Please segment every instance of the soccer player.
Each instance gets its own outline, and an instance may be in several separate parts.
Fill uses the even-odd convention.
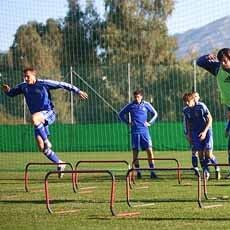
[[[212,155],[213,143],[213,139],[211,125],[212,127],[212,117],[207,107],[204,103],[195,100],[194,93],[187,93],[183,95],[183,100],[186,105],[183,109],[184,119],[184,132],[188,141],[192,147],[192,164],[195,169],[198,170],[198,164],[197,155],[198,155],[200,162],[202,168],[207,179],[210,177],[208,166],[209,159],[215,164],[217,164],[216,158]],[[220,179],[220,171],[219,167],[216,167],[216,179]],[[199,95],[195,98],[199,100]]]
[[[42,80],[37,78],[37,71],[33,68],[27,68],[23,70],[24,82],[21,83],[12,88],[6,84],[2,84],[2,89],[8,96],[13,97],[22,94],[24,95],[28,108],[31,114],[31,120],[34,127],[34,134],[39,148],[44,154],[48,159],[55,163],[64,163],[51,148],[52,146],[48,138],[49,134],[49,130],[48,127],[55,121],[56,115],[53,104],[51,98],[50,90],[58,89],[61,88],[71,92],[71,91],[79,95],[81,99],[87,99],[88,97],[87,93],[82,91],[76,87],[68,83],[50,80]],[[60,172],[65,169],[65,164],[61,164],[63,165],[58,165],[57,170],[60,171],[59,177],[63,177],[63,173]]]
[[[228,162],[230,165],[230,89],[229,91],[230,85],[230,48],[223,48],[218,51],[217,56],[213,54],[209,54],[205,55],[202,56],[197,59],[197,65],[203,68],[209,72],[216,77],[221,98],[221,103],[225,105],[227,105],[228,110],[227,119],[228,119],[225,131],[225,136],[228,137]],[[230,171],[229,174],[224,178],[229,179],[230,179]]]
[[[133,159],[134,164],[137,169],[137,178],[141,178],[141,173],[138,169],[140,167],[138,159],[138,154],[140,150],[144,150],[147,152],[149,167],[154,170],[154,162],[152,159],[153,157],[152,142],[148,127],[154,123],[158,115],[156,110],[154,108],[150,103],[143,100],[143,91],[138,89],[139,90],[134,91],[133,96],[134,94],[134,100],[130,103],[123,107],[119,113],[120,120],[127,124],[131,126],[131,137],[132,141]],[[157,178],[156,173],[152,170],[150,176],[152,179]],[[151,114],[151,119],[147,122],[148,114]],[[130,119],[128,118],[130,113]]]
[[[195,104],[197,104],[200,100],[200,96],[198,92],[194,91],[193,90],[192,94],[194,98]],[[213,164],[217,164],[217,160],[214,154],[212,153],[210,157],[210,162]],[[220,179],[221,175],[220,174],[220,170],[219,166],[215,166],[216,174],[216,179]],[[200,103],[202,103],[201,101]]]

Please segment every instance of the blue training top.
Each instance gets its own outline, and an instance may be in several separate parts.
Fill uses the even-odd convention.
[[[208,117],[209,111],[207,107],[204,103],[200,102],[197,102],[194,107],[185,106],[183,109],[184,116],[185,122],[185,134],[188,134],[189,130],[190,131],[193,133],[198,134],[204,130],[206,126],[208,121]]]
[[[71,91],[75,93],[79,93],[80,89],[68,83],[51,80],[45,80],[37,79],[36,83],[34,84],[28,84],[25,82],[23,82],[17,85],[13,88],[11,88],[9,92],[6,92],[7,95],[13,97],[22,94],[25,96],[25,99],[28,107],[31,114],[42,111],[47,110],[52,110],[54,106],[53,105],[51,97],[50,90],[62,88],[68,91]]]
[[[126,122],[124,123],[129,124],[129,120],[128,116],[129,112],[131,116],[131,132],[134,133],[141,133],[145,132],[148,128],[147,126],[146,128],[145,122],[147,122],[148,117],[148,113],[150,113],[152,117],[151,117],[150,121],[148,121],[149,124],[153,124],[155,121],[158,115],[157,111],[154,108],[150,103],[143,100],[142,101],[139,105],[136,101],[131,102],[124,107],[123,107],[119,113],[119,117],[121,121]]]

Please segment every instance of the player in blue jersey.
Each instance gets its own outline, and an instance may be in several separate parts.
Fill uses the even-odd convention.
[[[225,131],[225,136],[228,137],[228,162],[230,165],[230,89],[229,91],[230,83],[230,48],[223,48],[218,51],[217,56],[213,54],[207,54],[202,56],[197,59],[197,65],[203,68],[216,77],[221,98],[221,103],[225,105],[227,105],[228,110],[227,119],[228,119]],[[226,177],[226,179],[230,179],[230,172]]]
[[[158,115],[156,110],[154,108],[150,103],[143,100],[143,90],[137,90],[133,92],[134,100],[130,103],[123,107],[119,113],[120,120],[127,124],[131,126],[131,137],[132,141],[133,159],[134,164],[137,169],[137,178],[141,178],[141,173],[138,169],[140,167],[138,159],[138,154],[140,150],[144,150],[147,152],[149,167],[154,170],[154,162],[152,159],[153,157],[152,142],[148,127],[154,123]],[[157,178],[156,173],[152,170],[150,176],[152,179]],[[151,116],[151,120],[147,121],[149,113]],[[130,119],[128,118],[130,113]]]
[[[192,164],[195,169],[198,170],[198,164],[197,155],[198,155],[200,162],[202,168],[204,172],[207,179],[209,178],[209,174],[208,163],[210,159],[212,163],[217,164],[217,161],[215,157],[212,153],[213,146],[212,125],[212,117],[207,107],[204,103],[198,101],[199,99],[198,93],[195,97],[195,93],[187,93],[183,95],[183,100],[186,105],[183,109],[184,119],[184,132],[188,141],[191,145],[192,149]],[[216,179],[220,179],[220,168],[216,166]]]
[[[48,127],[55,121],[56,115],[52,101],[50,91],[61,88],[79,95],[81,99],[87,99],[88,95],[76,87],[68,83],[50,80],[45,80],[37,79],[36,75],[37,75],[35,68],[27,68],[23,70],[24,78],[24,82],[21,83],[12,88],[5,83],[2,87],[3,90],[8,96],[13,97],[22,94],[24,95],[28,108],[31,114],[31,120],[34,127],[34,132],[37,143],[39,148],[44,154],[48,159],[55,163],[64,163],[59,158],[55,152],[51,148],[52,146],[48,138],[49,134],[49,130]],[[58,171],[64,171],[65,165],[63,164],[58,166]],[[61,172],[58,177],[62,177],[63,175]]]

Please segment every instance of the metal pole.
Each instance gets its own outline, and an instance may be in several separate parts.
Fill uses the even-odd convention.
[[[197,91],[196,87],[197,89],[196,84],[197,86],[196,79],[196,74],[197,76],[196,71],[196,60],[193,60],[193,76],[194,82],[193,83],[194,87],[193,87],[195,92]]]
[[[71,90],[71,123],[73,124],[74,123],[74,119],[73,106],[73,93]],[[71,84],[73,87],[73,74],[72,65],[70,68],[70,78]]]
[[[128,97],[129,103],[131,100],[131,86],[130,73],[130,63],[128,63]]]

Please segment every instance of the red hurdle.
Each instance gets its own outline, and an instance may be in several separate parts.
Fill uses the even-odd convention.
[[[79,166],[82,164],[87,164],[85,163],[89,164],[98,163],[102,164],[107,163],[113,163],[117,164],[122,163],[126,165],[127,165],[127,170],[131,169],[130,168],[130,164],[125,160],[81,160],[77,162],[75,166],[75,170],[77,171]],[[78,189],[78,185],[79,179],[78,174],[76,173],[74,178],[75,180],[75,189]]]
[[[172,161],[176,162],[177,168],[176,173],[177,171],[177,176],[178,184],[182,183],[181,182],[181,172],[180,168],[181,166],[179,162],[176,158],[150,158],[151,160],[164,161]],[[139,160],[141,161],[150,159],[148,158],[136,158],[132,163],[132,168],[135,168],[135,162]],[[135,182],[135,177],[134,173],[135,169],[132,174],[131,178],[133,182],[134,184]],[[153,170],[152,168],[151,170]]]
[[[116,214],[114,210],[115,196],[115,178],[112,173],[111,171],[107,170],[72,170],[70,171],[63,171],[63,173],[68,174],[83,174],[81,173],[88,174],[93,174],[97,173],[102,174],[107,174],[110,176],[111,180],[111,184],[110,201],[110,210],[113,216],[116,216]],[[48,184],[48,179],[51,174],[57,174],[60,172],[58,171],[51,171],[47,173],[45,177],[45,192],[46,206],[50,214],[54,213],[52,209],[51,210],[50,202]],[[72,212],[71,210],[70,212]]]
[[[207,180],[204,174],[204,171],[203,173],[203,186],[204,198],[205,196],[206,200],[210,200],[217,199],[216,197],[209,198],[208,196],[207,185]],[[213,167],[217,166],[226,167],[230,167],[230,164],[224,163],[220,163],[216,164],[208,164],[208,166],[213,166]]]
[[[28,184],[29,180],[29,170],[30,166],[35,165],[56,165],[54,166],[60,165],[64,165],[62,164],[68,165],[71,169],[72,171],[73,169],[73,167],[71,163],[65,162],[61,163],[57,163],[45,162],[46,163],[38,162],[30,162],[26,164],[24,174],[24,183],[25,191],[28,192],[29,192]],[[74,181],[74,175],[72,175],[72,181],[73,189],[75,192]]]
[[[196,172],[193,174],[197,176],[197,195],[198,193],[197,199],[198,205],[201,209],[203,206],[201,200],[201,177],[199,172],[198,172],[193,168],[181,168],[175,167],[177,168],[154,168],[154,170],[159,171],[192,171]],[[132,169],[128,170],[126,178],[126,199],[127,203],[130,207],[134,207],[147,206],[152,205],[152,203],[148,203],[144,204],[136,205],[131,204],[130,197],[130,192],[131,190],[129,184],[129,180],[130,174],[134,172],[135,171],[139,170],[144,171],[149,171],[153,169],[147,168],[141,168],[135,169],[137,168],[130,168]]]

